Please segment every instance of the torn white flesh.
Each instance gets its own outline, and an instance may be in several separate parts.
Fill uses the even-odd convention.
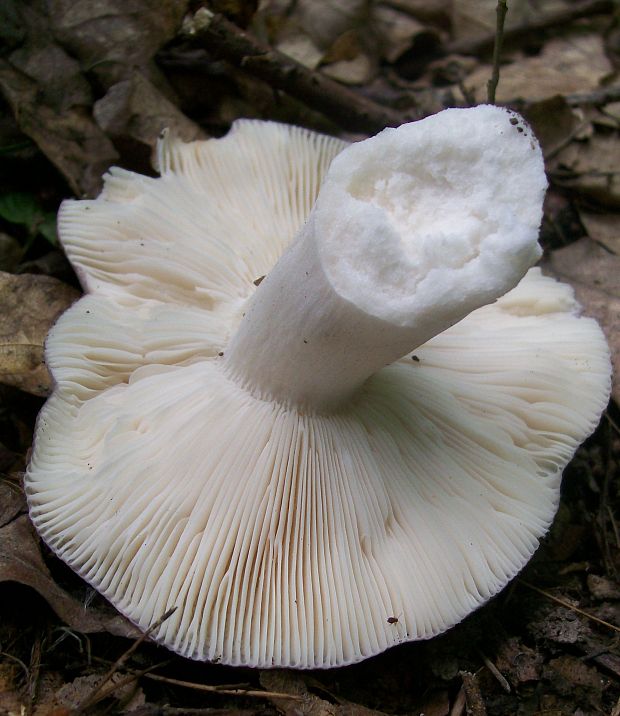
[[[225,352],[226,372],[255,395],[313,411],[329,411],[343,404],[369,376],[513,288],[540,255],[537,237],[546,182],[541,152],[529,129],[516,114],[496,107],[480,106],[472,110],[449,110],[422,121],[387,130],[369,140],[345,149],[333,162],[307,223],[258,289],[237,332]]]

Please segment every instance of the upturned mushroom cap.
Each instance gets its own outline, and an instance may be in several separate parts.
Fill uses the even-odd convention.
[[[609,396],[610,369],[607,345],[596,322],[581,315],[571,289],[531,269],[513,290],[486,306],[517,281],[538,254],[535,242],[544,185],[539,151],[532,137],[518,137],[531,154],[515,168],[514,116],[494,107],[443,112],[412,133],[411,147],[437,123],[454,128],[433,147],[421,144],[408,163],[390,149],[396,169],[411,178],[406,193],[419,198],[423,209],[406,214],[404,194],[398,193],[399,235],[423,233],[420,243],[405,246],[414,267],[430,262],[414,279],[418,287],[433,269],[454,275],[456,296],[436,273],[427,290],[438,294],[426,307],[423,297],[406,311],[391,294],[376,312],[371,289],[383,278],[365,273],[366,289],[350,277],[363,271],[335,233],[317,246],[320,278],[338,294],[336,314],[395,327],[394,351],[414,332],[409,352],[367,378],[355,362],[356,386],[333,403],[323,393],[314,406],[308,397],[321,378],[305,381],[306,364],[278,383],[266,367],[267,382],[253,389],[257,368],[242,368],[244,337],[270,342],[270,327],[243,327],[261,314],[260,297],[280,289],[274,264],[301,229],[292,256],[316,222],[325,222],[334,205],[307,221],[330,163],[346,144],[304,130],[260,122],[238,122],[226,138],[183,145],[165,140],[160,151],[161,178],[151,179],[114,168],[98,200],[65,202],[59,218],[60,236],[88,294],[64,314],[49,336],[46,356],[57,386],[40,415],[26,486],[32,520],[50,547],[136,624],[146,629],[171,607],[178,608],[154,633],[155,640],[188,657],[237,665],[313,668],[351,664],[403,641],[429,638],[452,626],[499,591],[527,563],[557,509],[561,472],[581,441],[593,431]],[[496,271],[481,269],[475,289],[457,272],[458,230],[475,239],[463,249],[486,266],[499,256]],[[276,342],[247,356],[248,363],[270,360],[284,372],[296,355]],[[370,204],[391,203],[390,186],[376,179]],[[388,260],[390,290],[401,290],[400,264]],[[298,355],[313,341],[340,339],[299,333]],[[432,240],[440,234],[452,254],[434,256]],[[304,387],[293,401],[282,397],[297,377]],[[435,334],[430,327],[433,304],[443,306]],[[498,235],[487,254],[488,215]],[[355,146],[335,167],[335,176],[359,150]],[[427,187],[445,187],[443,206]],[[340,380],[339,373],[325,368],[326,380]],[[455,201],[459,224],[449,223]]]

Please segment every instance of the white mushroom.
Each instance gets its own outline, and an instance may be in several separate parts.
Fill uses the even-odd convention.
[[[188,657],[254,666],[327,667],[353,663],[403,641],[428,638],[449,628],[500,590],[527,563],[557,508],[561,472],[580,442],[593,430],[610,394],[609,352],[597,323],[581,316],[570,288],[529,270],[541,252],[536,242],[545,182],[541,152],[520,117],[495,106],[464,110],[449,110],[351,146],[304,130],[260,122],[238,122],[226,138],[185,145],[164,141],[160,150],[161,178],[151,179],[114,168],[98,200],[65,202],[58,221],[63,244],[88,294],[64,314],[48,337],[47,356],[57,387],[40,415],[26,486],[33,523],[53,550],[133,621],[145,629],[173,605],[178,610],[153,633],[157,641]]]

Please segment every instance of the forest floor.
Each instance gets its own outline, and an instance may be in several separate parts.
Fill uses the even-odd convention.
[[[611,403],[597,430],[579,450],[565,472],[561,505],[552,529],[525,570],[493,600],[450,631],[430,641],[404,644],[355,666],[311,672],[242,669],[187,661],[147,641],[42,544],[29,522],[21,482],[31,446],[36,416],[52,386],[43,361],[43,340],[53,321],[80,295],[80,285],[57,241],[54,216],[63,197],[96,197],[103,172],[112,164],[153,175],[151,154],[164,127],[187,140],[225,134],[235,118],[254,117],[297,124],[350,140],[450,107],[486,102],[495,40],[495,0],[312,0],[266,0],[258,10],[253,0],[171,0],[83,1],[4,0],[0,8],[0,588],[0,713],[63,716],[69,714],[292,714],[360,716],[383,713],[434,716],[486,715],[620,716],[620,386],[615,382]],[[597,0],[509,0],[496,101],[523,112],[541,141],[550,183],[541,235],[544,270],[571,283],[586,312],[599,320],[610,340],[617,377],[620,369],[620,21],[616,3]],[[216,13],[209,28],[198,29],[197,12],[207,7]]]

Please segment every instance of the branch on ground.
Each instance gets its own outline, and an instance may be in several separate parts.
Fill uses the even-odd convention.
[[[260,42],[250,34],[242,30],[222,16],[202,8],[184,23],[182,33],[190,41],[225,59],[236,67],[255,77],[267,82],[273,89],[283,91],[314,109],[318,110],[344,128],[354,131],[376,132],[388,126],[397,126],[415,117],[380,105],[360,95],[318,72],[310,70],[284,54]]]

